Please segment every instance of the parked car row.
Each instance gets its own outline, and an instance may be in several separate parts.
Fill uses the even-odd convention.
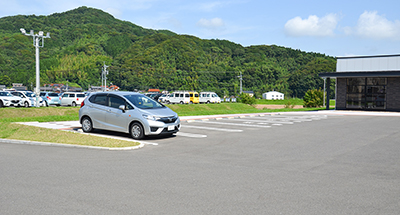
[[[82,102],[86,97],[86,94],[82,92],[67,92],[60,94],[53,92],[40,92],[39,97],[39,107],[52,105],[59,106],[80,106]],[[0,91],[0,107],[36,107],[36,101],[37,103],[36,94],[30,91]]]
[[[163,103],[172,104],[188,104],[207,103],[221,103],[221,100],[219,96],[214,92],[200,92],[200,93],[192,91],[176,91],[169,94],[161,94],[161,96],[157,97],[159,102]],[[154,98],[156,97],[151,97]]]

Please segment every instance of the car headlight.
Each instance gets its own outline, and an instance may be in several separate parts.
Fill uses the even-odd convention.
[[[156,121],[160,119],[160,117],[153,116],[151,115],[144,114],[142,115],[145,119],[150,120]]]

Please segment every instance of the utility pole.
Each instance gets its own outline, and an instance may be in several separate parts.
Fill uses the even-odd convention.
[[[106,82],[107,76],[109,73],[107,70],[107,68],[110,66],[105,65],[105,61],[104,64],[102,68],[102,85],[104,86],[103,88],[103,93],[106,89]],[[104,81],[104,85],[103,84]]]
[[[242,88],[242,82],[243,78],[242,73],[240,70],[240,75],[236,77],[238,77],[240,81],[240,93],[241,95],[243,91]]]
[[[324,86],[323,97],[323,107],[325,107],[325,99],[326,85],[326,78],[323,78],[324,82]]]
[[[39,52],[39,48],[44,46],[44,38],[50,38],[50,34],[48,31],[46,36],[45,37],[43,31],[39,31],[36,35],[32,29],[28,35],[23,27],[20,30],[22,34],[28,36],[32,36],[33,38],[33,45],[35,46],[36,52],[36,86],[35,90],[36,98],[36,107],[39,107],[39,103],[40,87],[40,73]]]

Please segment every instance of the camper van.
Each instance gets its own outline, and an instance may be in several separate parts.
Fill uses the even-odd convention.
[[[214,92],[200,92],[200,96],[199,101],[201,103],[221,103],[221,100],[219,96]]]
[[[176,91],[170,94],[167,102],[171,104],[188,104],[192,101],[190,101],[190,96],[189,92],[185,91]]]

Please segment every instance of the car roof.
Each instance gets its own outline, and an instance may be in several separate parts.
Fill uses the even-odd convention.
[[[120,96],[127,95],[133,95],[131,94],[140,95],[144,95],[137,92],[123,91],[108,91],[106,92],[96,92],[89,94],[92,95],[102,94],[115,95],[122,95]]]

